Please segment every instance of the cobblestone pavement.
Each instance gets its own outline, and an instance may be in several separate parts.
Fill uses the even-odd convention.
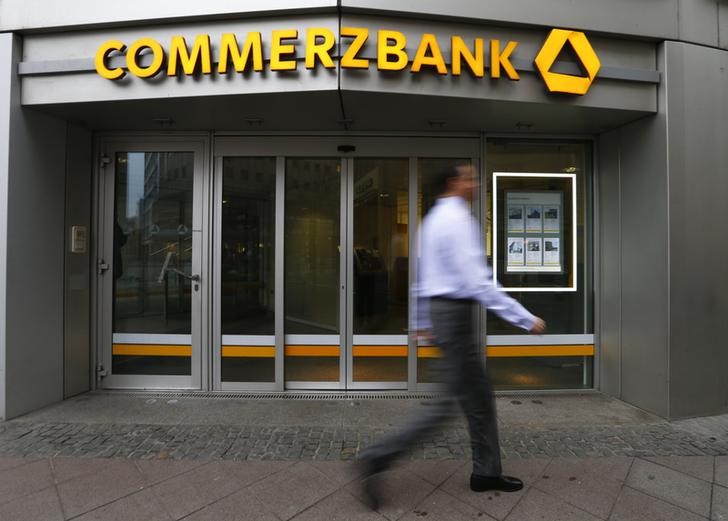
[[[345,428],[323,424],[319,426],[283,425],[256,425],[253,418],[248,425],[178,423],[172,424],[71,421],[34,421],[32,417],[0,423],[0,455],[43,457],[68,456],[79,457],[149,459],[295,460],[355,460],[358,451],[394,429],[362,426]],[[654,421],[643,423],[587,425],[543,426],[533,421],[520,425],[502,425],[500,434],[503,457],[510,458],[628,456],[633,457],[701,455],[705,456],[728,455],[728,416],[678,422]],[[467,429],[452,423],[411,449],[409,459],[468,459],[470,454]],[[275,401],[271,401],[270,407],[276,407]]]

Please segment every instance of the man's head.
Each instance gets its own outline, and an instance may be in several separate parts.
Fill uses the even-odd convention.
[[[468,164],[449,166],[440,171],[435,180],[435,188],[439,197],[457,196],[471,202],[478,187],[478,178],[474,168]]]

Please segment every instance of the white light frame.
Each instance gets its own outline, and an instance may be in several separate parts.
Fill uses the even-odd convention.
[[[493,283],[498,287],[497,277],[498,269],[498,198],[497,184],[499,178],[566,178],[571,179],[572,185],[572,251],[571,266],[573,275],[571,286],[565,287],[499,287],[501,291],[532,292],[576,292],[578,276],[576,259],[577,251],[577,227],[576,223],[577,213],[577,181],[575,173],[528,173],[494,172],[493,177],[492,196],[493,200],[492,207],[493,245]]]

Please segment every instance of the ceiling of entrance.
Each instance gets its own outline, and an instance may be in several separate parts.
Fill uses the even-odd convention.
[[[650,114],[645,112],[584,107],[566,103],[532,103],[466,99],[453,97],[345,91],[321,91],[302,93],[286,93],[179,99],[159,99],[51,105],[37,108],[93,130],[145,130],[286,131],[343,131],[464,132],[597,134]]]

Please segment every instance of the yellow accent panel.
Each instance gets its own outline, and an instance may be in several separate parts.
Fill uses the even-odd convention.
[[[113,344],[112,351],[112,355],[151,356],[184,356],[189,357],[192,353],[192,346],[188,345],[170,345],[124,344]]]
[[[439,358],[441,355],[440,349],[437,347],[418,347],[418,358]]]
[[[583,95],[587,93],[601,66],[600,61],[591,45],[583,32],[558,29],[553,29],[549,35],[534,61],[537,69],[541,75],[550,92],[556,92]],[[560,73],[550,71],[560,52],[568,41],[571,44],[577,56],[587,73],[587,77],[583,77]]]
[[[560,356],[594,356],[594,345],[537,345],[535,346],[488,346],[487,357],[537,357]]]
[[[353,357],[407,357],[408,353],[408,346],[366,345],[355,345],[353,348]]]
[[[561,356],[594,356],[594,345],[536,345],[534,346],[488,346],[487,357],[538,357]],[[418,358],[436,358],[441,356],[439,348],[435,347],[418,347]]]
[[[234,358],[234,357],[241,358],[275,358],[275,347],[271,346],[222,346],[222,357],[225,358],[229,357]]]
[[[285,345],[285,356],[320,357],[338,357],[340,354],[340,347],[331,345],[320,346],[316,345]]]

